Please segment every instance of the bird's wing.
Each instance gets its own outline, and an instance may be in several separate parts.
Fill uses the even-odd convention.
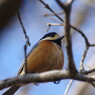
[[[25,58],[22,62],[22,63],[17,73],[17,75],[21,75],[20,74],[22,71],[25,64]],[[27,56],[28,57],[32,52],[39,44],[40,43],[36,43],[32,48]]]

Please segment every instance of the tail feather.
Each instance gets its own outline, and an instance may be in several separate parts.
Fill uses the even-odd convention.
[[[4,93],[1,95],[14,95],[14,93],[21,87],[19,86],[13,86],[10,88]]]

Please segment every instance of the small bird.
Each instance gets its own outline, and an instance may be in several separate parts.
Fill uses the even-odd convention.
[[[35,73],[39,73],[52,70],[59,70],[63,68],[64,62],[64,57],[63,52],[61,46],[61,41],[64,37],[65,36],[60,36],[56,33],[55,32],[51,32],[49,33],[48,33],[40,39],[38,43],[35,45],[34,46],[30,52],[27,57],[27,72],[32,74]],[[12,95],[22,86],[13,86],[10,88],[4,93],[1,95]],[[22,75],[26,74],[25,71],[25,62],[23,61],[22,65],[19,70],[17,74],[18,75]]]

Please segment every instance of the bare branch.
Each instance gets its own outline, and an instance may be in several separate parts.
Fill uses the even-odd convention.
[[[87,38],[85,34],[80,30],[71,25],[71,26],[74,30],[78,31],[78,34],[79,32],[84,39],[86,44],[86,47],[82,56],[82,58],[80,64],[80,71],[82,72],[84,69],[83,64],[86,57],[87,52],[89,48],[90,47],[94,47],[95,45],[95,44],[90,44],[90,43]]]
[[[19,21],[23,30],[23,33],[25,37],[26,41],[25,46],[24,44],[24,49],[25,61],[25,72],[28,73],[27,66],[27,51],[26,53],[28,44],[30,47],[29,37],[28,37],[25,29],[21,19],[19,11],[17,13]]]
[[[25,35],[26,42],[30,47],[29,37],[28,37],[25,29],[22,21],[20,15],[19,10],[17,13],[19,21],[23,30],[24,35]]]
[[[29,83],[34,82],[41,83],[45,82],[49,82],[65,79],[72,79],[86,82],[90,83],[95,82],[95,78],[92,78],[88,76],[84,75],[80,73],[75,74],[74,76],[70,75],[69,71],[65,70],[53,70],[55,71],[50,71],[46,72],[33,74],[29,74],[17,76],[3,80],[0,81],[0,90],[1,90],[8,87],[15,85],[22,85],[22,86]]]
[[[56,0],[56,1],[62,9],[64,9],[65,12],[67,9],[66,3],[64,2],[63,4],[60,0]]]
[[[48,27],[46,30],[47,33],[51,27],[52,26],[63,26],[63,24],[59,24],[53,23],[47,23]]]
[[[81,72],[84,71],[84,65],[83,67],[84,60],[86,56],[87,52],[89,48],[89,47],[86,46],[86,48],[82,56],[82,59],[80,63],[80,70]]]
[[[90,44],[91,47],[94,47],[95,45],[95,44]]]
[[[89,74],[95,72],[95,68],[87,71],[81,72],[84,74]]]
[[[28,73],[27,66],[27,45],[25,43],[24,48],[24,52],[25,64],[25,73]]]
[[[65,12],[65,17],[64,26],[65,30],[66,42],[67,55],[68,59],[68,65],[70,72],[74,73],[73,74],[77,72],[76,68],[73,57],[72,48],[71,38],[70,33],[70,15],[71,9],[71,5],[65,5],[65,3],[63,3],[59,0],[56,0],[56,1],[59,5]]]
[[[63,26],[65,24],[61,24],[53,23],[47,23],[48,26]]]
[[[48,29],[47,27],[46,32],[48,32],[51,26],[52,25],[48,25]]]
[[[46,13],[42,16],[48,17],[49,16],[56,16],[52,13],[53,14]],[[58,15],[63,15],[64,14],[63,10],[62,12],[56,13]]]
[[[87,38],[83,32],[77,28],[71,25],[71,29],[72,28],[81,34],[81,35],[84,39],[86,44],[89,44],[89,42]]]
[[[54,14],[57,18],[63,22],[63,19],[61,17],[56,14],[56,12],[55,12],[50,8],[48,4],[46,4],[43,0],[39,0],[42,4]]]

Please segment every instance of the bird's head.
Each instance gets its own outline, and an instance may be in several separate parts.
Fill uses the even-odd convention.
[[[40,41],[47,40],[55,43],[61,46],[61,41],[64,37],[65,36],[61,36],[55,32],[52,32],[48,33],[40,39]]]

